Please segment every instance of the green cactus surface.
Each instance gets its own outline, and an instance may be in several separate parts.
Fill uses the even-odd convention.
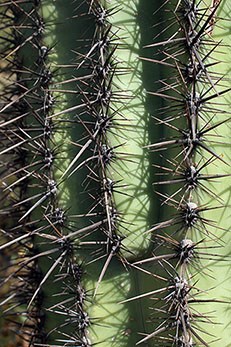
[[[0,0],[0,278],[0,343],[2,347],[135,347],[196,347],[231,346],[230,283],[230,136],[230,102],[231,78],[230,21],[231,5],[225,0]]]

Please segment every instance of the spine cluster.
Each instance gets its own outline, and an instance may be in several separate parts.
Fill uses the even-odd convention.
[[[59,202],[58,196],[60,183],[56,182],[55,171],[60,154],[55,141],[55,136],[60,130],[60,124],[53,116],[55,106],[53,73],[48,57],[52,49],[44,43],[46,28],[43,21],[41,4],[36,1],[14,1],[1,3],[2,33],[3,48],[1,52],[1,71],[7,84],[1,94],[2,100],[0,120],[1,128],[1,190],[3,194],[1,215],[6,221],[1,227],[1,251],[5,251],[9,256],[9,262],[6,273],[2,267],[1,288],[9,288],[1,299],[2,317],[9,322],[10,329],[19,335],[19,342],[29,346],[40,345],[53,340],[53,334],[58,332],[64,338],[67,326],[70,337],[70,344],[82,343],[82,346],[89,346],[86,329],[90,321],[84,309],[85,291],[80,282],[83,272],[81,266],[75,258],[73,240],[69,237],[71,228],[65,212]],[[45,292],[59,298],[51,305],[44,296]],[[47,324],[46,317],[53,316],[57,324],[51,327]]]
[[[41,2],[26,1],[1,4],[1,12],[4,34],[1,54],[2,64],[1,68],[7,82],[2,95],[1,120],[1,189],[3,193],[1,214],[9,221],[1,228],[2,238],[1,249],[14,254],[10,259],[7,273],[1,281],[1,287],[10,286],[11,295],[7,292],[1,301],[4,313],[3,318],[13,317],[12,329],[18,331],[20,337],[31,346],[38,344],[52,343],[56,340],[69,346],[91,346],[88,335],[89,317],[85,309],[85,301],[95,295],[113,256],[119,252],[122,238],[117,232],[118,214],[115,205],[113,195],[116,184],[110,176],[110,164],[114,160],[116,149],[110,143],[108,136],[113,126],[113,119],[117,111],[111,105],[111,100],[117,98],[112,89],[112,80],[115,73],[116,65],[113,55],[116,48],[115,38],[108,20],[111,11],[106,10],[100,1],[86,1],[75,8],[71,21],[78,21],[82,17],[91,24],[84,36],[90,36],[83,42],[77,42],[80,50],[75,50],[75,62],[62,64],[59,70],[51,67],[52,55],[56,48],[46,45],[46,34],[54,23],[50,21],[45,26],[42,15],[43,9]],[[81,179],[81,171],[84,171],[80,194],[87,200],[87,211],[85,201],[80,214],[73,214],[74,209],[66,203],[62,206],[65,187],[69,180]],[[88,296],[83,286],[82,281],[84,264],[94,262],[101,258],[106,259],[102,266],[96,286]],[[70,133],[72,127],[77,129],[77,138],[65,139],[63,134]],[[69,165],[58,173],[60,164],[64,159],[69,156]],[[76,72],[75,77],[68,72],[71,66]],[[71,160],[70,156],[77,147],[77,152]],[[78,260],[76,254],[76,249],[80,249]],[[65,106],[70,98],[70,106]],[[48,322],[53,320],[53,325]]]
[[[222,42],[215,42],[212,35],[215,20],[220,2],[209,8],[203,2],[191,1],[179,1],[174,5],[171,1],[167,1],[164,6],[169,13],[168,8],[174,9],[172,17],[166,26],[172,32],[168,38],[166,29],[162,33],[163,41],[156,42],[148,47],[158,49],[159,58],[150,61],[169,68],[169,75],[161,81],[162,86],[158,91],[149,93],[164,99],[164,105],[160,112],[160,117],[154,117],[156,123],[165,127],[165,132],[171,136],[157,143],[152,144],[147,147],[157,153],[161,150],[162,165],[157,165],[159,181],[154,183],[154,187],[169,186],[168,193],[157,192],[162,201],[162,205],[167,205],[172,217],[153,226],[149,231],[153,233],[156,246],[151,257],[133,264],[144,270],[144,265],[151,264],[158,264],[164,273],[162,280],[164,284],[163,287],[141,295],[135,298],[150,296],[155,300],[161,294],[161,304],[154,307],[153,322],[155,322],[155,330],[139,341],[139,345],[151,339],[158,341],[158,346],[176,346],[180,347],[207,346],[216,338],[206,333],[206,324],[211,324],[212,319],[204,313],[193,308],[196,304],[206,302],[217,302],[203,297],[203,291],[210,288],[199,289],[195,275],[199,273],[208,273],[203,269],[208,265],[204,261],[214,257],[206,251],[211,241],[219,244],[219,236],[215,234],[216,226],[211,217],[213,210],[224,206],[224,201],[206,186],[207,181],[219,178],[224,178],[227,174],[207,174],[206,170],[213,163],[226,162],[226,159],[214,150],[213,145],[216,141],[214,135],[218,136],[220,126],[229,120],[227,112],[225,120],[220,121],[220,115],[226,112],[217,107],[218,98],[230,90],[223,87],[222,80],[212,69],[219,63],[212,59],[213,52],[220,46]],[[215,200],[218,206],[211,206],[206,202],[210,199]],[[151,273],[155,277],[157,273]]]
[[[114,200],[114,190],[118,184],[113,179],[111,173],[111,164],[115,160],[117,147],[112,145],[110,141],[110,134],[115,126],[117,109],[112,106],[112,102],[118,98],[113,85],[113,76],[118,72],[116,68],[117,64],[114,57],[114,53],[117,47],[116,42],[117,38],[116,34],[112,32],[111,26],[108,20],[113,11],[105,8],[101,1],[89,1],[88,5],[89,7],[88,14],[94,23],[94,31],[92,39],[85,49],[84,54],[77,54],[78,59],[77,68],[83,73],[79,78],[79,91],[81,98],[81,109],[78,116],[79,121],[84,129],[84,136],[80,143],[78,137],[75,144],[81,148],[72,160],[63,175],[64,179],[68,179],[84,167],[88,170],[87,178],[83,183],[84,189],[88,194],[91,200],[89,204],[91,208],[84,215],[95,222],[96,228],[91,226],[92,230],[88,234],[86,239],[83,233],[83,240],[81,244],[84,247],[84,243],[102,248],[99,259],[106,257],[106,260],[101,271],[95,291],[95,295],[99,285],[109,265],[112,258],[115,254],[119,253],[122,237],[118,232],[118,214]],[[93,236],[96,230],[98,235]]]
[[[8,289],[1,301],[2,314],[4,319],[9,322],[10,330],[22,337],[20,341],[26,343],[44,342],[45,335],[44,330],[45,313],[42,308],[43,300],[43,294],[41,290],[33,300],[33,295],[39,286],[42,277],[42,273],[38,266],[38,253],[34,241],[36,232],[35,221],[27,219],[30,212],[52,195],[50,192],[42,192],[52,180],[51,173],[52,156],[45,131],[45,126],[51,105],[52,98],[48,90],[51,76],[45,62],[44,48],[42,44],[42,36],[44,25],[41,16],[39,15],[37,2],[29,1],[25,4],[15,1],[15,2],[1,2],[1,75],[6,83],[1,93],[1,108],[0,112],[1,136],[1,191],[3,199],[1,206],[1,214],[3,223],[1,225],[1,251],[8,255],[9,263],[7,268],[1,268],[3,275],[1,279],[1,288],[7,287]],[[30,52],[33,63],[25,62],[24,55]],[[37,191],[29,198],[26,192],[31,189]]]
[[[215,338],[206,333],[205,324],[214,322],[210,316],[194,308],[194,304],[219,302],[202,296],[209,288],[200,289],[197,279],[198,272],[207,275],[204,262],[215,259],[218,255],[209,253],[210,243],[221,246],[216,225],[210,215],[215,209],[224,207],[224,201],[208,187],[208,182],[227,177],[225,173],[207,173],[208,169],[227,163],[225,158],[213,148],[221,126],[229,121],[228,113],[219,103],[219,98],[228,92],[221,78],[214,71],[218,63],[212,56],[223,44],[214,40],[213,33],[222,1],[213,1],[210,7],[200,0],[163,1],[159,11],[168,13],[164,29],[159,31],[155,42],[149,45],[157,52],[153,59],[140,58],[169,70],[169,75],[162,78],[159,90],[150,94],[163,100],[163,106],[154,118],[153,128],[162,127],[165,138],[147,146],[147,135],[138,135],[138,129],[148,126],[138,106],[132,106],[133,117],[127,119],[121,114],[127,100],[116,83],[123,72],[115,58],[119,40],[123,41],[109,20],[120,8],[108,9],[110,1],[97,0],[66,1],[70,11],[63,21],[73,23],[74,38],[70,48],[71,58],[64,49],[56,55],[56,46],[61,46],[64,5],[65,1],[48,1],[17,0],[0,2],[0,68],[1,72],[0,89],[1,100],[0,111],[0,257],[5,260],[0,266],[0,304],[1,316],[9,325],[9,329],[18,334],[21,346],[60,346],[86,347],[108,343],[109,347],[120,341],[119,337],[133,335],[131,341],[137,340],[138,331],[132,331],[133,321],[144,319],[146,313],[141,304],[140,317],[133,318],[135,310],[126,307],[129,318],[126,327],[117,327],[121,335],[95,342],[89,333],[94,325],[97,338],[97,325],[109,324],[106,317],[91,319],[91,308],[100,302],[100,289],[104,279],[113,281],[122,274],[139,279],[146,275],[150,290],[124,300],[119,304],[150,298],[152,313],[148,322],[142,322],[146,330],[136,345],[180,347],[209,346]],[[137,114],[137,147],[147,148],[161,158],[161,164],[153,164],[158,171],[158,181],[153,184],[164,210],[170,211],[171,216],[151,227],[140,242],[140,235],[145,227],[138,221],[149,218],[144,195],[151,195],[137,178],[134,166],[131,175],[138,184],[133,197],[123,191],[123,172],[115,172],[120,165],[113,166],[114,161],[127,165],[136,161],[147,172],[142,150],[127,154],[120,151],[127,139],[127,125]],[[132,211],[132,222],[125,219],[133,200],[141,201]],[[121,295],[132,290],[121,275]],[[129,196],[128,202],[116,205],[118,195]],[[135,24],[138,5],[134,0],[133,8],[123,11],[134,11]],[[139,247],[152,254],[143,260]],[[52,6],[57,7],[57,18],[52,19]],[[48,44],[49,29],[56,37]],[[141,94],[140,103],[145,102],[138,86],[134,94]],[[137,51],[139,47],[138,38],[131,50]],[[122,229],[128,235],[123,245]],[[217,206],[210,206],[209,200],[217,202]],[[115,308],[120,321],[121,312]],[[117,272],[113,275],[113,261]],[[70,41],[68,36],[63,45]]]

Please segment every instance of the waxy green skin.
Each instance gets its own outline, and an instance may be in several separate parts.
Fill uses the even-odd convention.
[[[115,123],[118,124],[108,136],[112,146],[122,145],[116,150],[118,153],[108,172],[109,179],[122,180],[123,190],[127,195],[123,195],[116,192],[114,196],[117,208],[126,227],[120,227],[119,232],[125,236],[120,254],[112,259],[94,298],[93,294],[106,258],[85,266],[83,282],[90,298],[86,303],[86,308],[91,319],[91,325],[87,328],[90,342],[103,347],[113,346],[128,347],[134,346],[141,338],[138,333],[153,332],[152,322],[147,322],[150,315],[151,300],[139,300],[129,303],[119,303],[127,298],[149,291],[154,287],[163,284],[152,278],[126,266],[126,261],[134,261],[148,255],[152,244],[150,242],[151,235],[145,233],[151,225],[166,218],[165,207],[161,207],[152,185],[153,178],[152,158],[144,147],[152,142],[155,135],[150,135],[150,123],[155,133],[155,123],[150,121],[150,113],[154,114],[159,105],[157,98],[146,98],[145,89],[154,90],[154,81],[160,78],[158,69],[152,64],[146,65],[138,59],[146,54],[142,46],[151,42],[151,37],[144,39],[144,24],[138,15],[142,17],[142,10],[146,9],[146,14],[154,12],[150,3],[146,6],[137,0],[127,1],[112,1],[105,3],[110,9],[117,5],[120,10],[109,18],[113,29],[121,40],[121,45],[115,52],[119,67],[127,69],[127,74],[115,75],[114,90],[124,100],[112,106],[119,109]],[[42,6],[44,20],[51,20],[44,38],[48,45],[54,46],[49,59],[53,67],[64,64],[71,64],[76,56],[69,51],[75,48],[76,34],[81,27],[78,22],[76,29],[71,28],[70,22],[65,24],[65,19],[72,15],[65,4],[46,0]],[[209,297],[221,300],[229,296],[229,263],[210,261],[208,267],[216,281],[203,274],[197,274],[198,287],[205,290],[214,287],[214,283],[219,283],[213,290],[208,292]],[[62,182],[61,178],[74,156],[76,147],[73,142],[77,143],[83,128],[74,127],[71,131],[66,126],[54,134],[54,143],[59,146],[62,155],[58,156],[55,175],[57,181]],[[80,182],[85,172],[77,173],[73,177],[65,179],[59,186],[58,198],[62,207],[69,210],[70,215],[84,213],[82,203]],[[230,314],[226,304],[203,304],[203,312],[210,312],[216,310],[215,317],[217,322],[223,325],[208,325],[208,332],[222,338],[218,343],[228,347],[230,342],[229,333]],[[216,230],[226,246],[219,250],[222,256],[230,253],[230,235],[226,231],[231,223],[227,207],[212,212],[210,217],[224,230]],[[68,93],[60,93],[55,90],[61,88],[59,84],[60,75],[54,81],[54,94],[58,99],[54,111],[54,123],[58,124],[60,119],[67,120],[74,114],[61,112],[76,103]],[[209,183],[209,187],[224,200],[226,206],[230,200],[230,192],[227,187],[228,178],[224,178],[217,183]],[[218,55],[218,59],[225,60],[228,64],[222,63],[215,68],[221,74],[230,75],[229,62],[231,58],[229,49],[221,47],[225,52],[224,56]],[[228,145],[214,145],[214,149],[225,158],[229,158],[230,149]],[[225,164],[216,162],[211,168],[212,172],[229,173],[229,169]],[[230,38],[218,26],[214,29],[213,39],[221,37],[228,44]],[[47,315],[46,327],[49,331],[58,322],[57,317]],[[83,255],[88,250],[83,248],[76,251],[76,260],[84,263],[88,256]],[[225,124],[217,131],[228,140],[230,136],[230,127]],[[78,218],[78,229],[89,224],[89,218]],[[230,12],[227,0],[221,7],[221,17]],[[79,75],[76,71],[72,72],[67,70],[65,78]],[[147,26],[147,33],[155,19],[150,16]],[[45,306],[49,307],[50,293],[46,293]],[[144,346],[156,346],[155,341],[149,340]],[[229,101],[227,95],[220,99],[221,103]],[[201,239],[201,235],[192,235],[193,240]],[[210,206],[217,206],[217,201],[209,201]],[[201,203],[207,204],[206,197],[202,196]],[[59,289],[54,285],[53,292],[57,293]],[[86,39],[90,34],[83,31],[80,36],[86,34]],[[194,308],[200,312],[202,304]],[[48,283],[43,289],[50,291]],[[150,269],[155,273],[155,263]],[[65,39],[66,32],[73,32]],[[86,21],[86,28],[90,24]]]
[[[144,329],[136,327],[135,319],[138,313],[138,308],[134,308],[127,304],[120,304],[118,303],[128,296],[135,284],[132,278],[132,274],[127,271],[118,259],[113,258],[100,286],[96,297],[92,298],[95,287],[106,258],[104,256],[103,260],[96,261],[95,263],[85,266],[84,271],[83,284],[88,294],[88,299],[86,303],[86,309],[91,320],[91,326],[88,328],[90,341],[94,344],[100,342],[101,346],[119,346],[134,345],[137,340],[136,332]],[[62,176],[70,164],[76,152],[76,147],[72,142],[78,142],[78,139],[82,137],[83,127],[76,125],[71,130],[65,126],[54,134],[54,142],[59,146],[61,154],[57,161],[57,168],[55,175],[58,182],[62,182],[59,188],[59,200],[62,207],[69,210],[70,215],[84,214],[87,210],[85,205],[83,205],[85,197],[82,194],[82,188],[81,183],[84,177],[84,172],[77,172],[72,177],[62,180]],[[72,24],[65,22],[65,17],[72,16],[73,12],[60,2],[56,4],[47,2],[42,9],[45,20],[53,16],[58,16],[53,20],[63,23],[53,27],[49,27],[53,35],[47,34],[45,41],[48,45],[52,46],[57,42],[51,53],[50,60],[52,66],[55,71],[56,65],[64,65],[72,64],[76,58],[71,49],[78,51],[75,45],[76,41],[78,48],[77,32],[80,40],[84,34],[87,40],[95,28],[89,20],[85,19],[81,22],[85,27],[91,30],[81,30],[81,26],[78,22],[78,18],[71,20]],[[53,121],[57,124],[59,119],[63,120],[72,118],[78,111],[74,112],[62,113],[64,109],[78,104],[75,98],[67,93],[59,94],[55,89],[69,89],[74,90],[76,87],[75,83],[59,84],[59,79],[62,80],[62,73],[56,82],[55,76],[52,88],[58,101],[54,113]],[[74,70],[74,74],[67,69],[63,68],[64,73],[67,80],[79,75],[86,73],[85,69]],[[88,258],[84,253],[89,251],[83,249],[76,252],[76,261],[85,263]],[[56,318],[48,315],[46,322],[46,328],[49,330],[55,327],[55,322]],[[76,226],[80,228],[89,224],[89,217],[82,217],[77,220]],[[123,173],[119,174],[118,168],[119,164],[111,169],[118,172],[112,178],[121,180]],[[71,39],[65,43],[65,33],[72,31]],[[142,216],[142,232],[147,228],[147,223]],[[111,136],[112,145],[117,145],[118,141],[115,136]],[[49,307],[49,297],[48,295],[44,305]],[[128,199],[133,204],[133,191]],[[138,242],[134,247],[134,252],[138,252]],[[134,228],[138,231],[138,226],[131,226],[134,235]],[[59,288],[54,289],[54,293],[58,292]],[[126,193],[130,195],[130,187]],[[53,337],[49,341],[54,343]],[[122,206],[119,210],[124,212]],[[130,101],[125,99],[126,104]],[[88,172],[85,169],[85,176]],[[143,151],[141,147],[138,151]],[[124,148],[120,151],[125,152]],[[131,223],[130,218],[127,222]],[[101,236],[98,231],[99,239]],[[134,241],[129,240],[130,244]],[[135,312],[132,315],[131,310]],[[72,327],[69,333],[72,333]],[[120,125],[120,118],[118,122]],[[64,162],[63,157],[66,158]],[[127,158],[130,159],[131,155]]]
[[[140,257],[147,252],[150,245],[150,235],[145,234],[152,222],[156,222],[156,218],[150,215],[150,199],[152,187],[150,183],[150,162],[148,156],[148,152],[143,146],[149,142],[148,124],[149,118],[146,102],[145,89],[141,79],[143,72],[143,63],[138,59],[143,45],[139,31],[139,25],[137,21],[138,1],[130,1],[128,10],[123,10],[110,16],[109,20],[115,29],[120,28],[120,34],[116,37],[115,42],[122,38],[121,46],[115,51],[115,58],[118,62],[118,70],[123,72],[115,74],[113,88],[115,99],[122,99],[112,103],[112,109],[118,109],[118,113],[114,116],[115,124],[108,136],[111,146],[121,145],[115,150],[118,154],[108,170],[108,177],[116,181],[121,181],[122,189],[126,195],[115,192],[115,203],[124,223],[118,232],[125,236],[119,257],[113,257],[94,298],[92,296],[105,261],[106,257],[92,264],[86,266],[83,283],[89,297],[86,307],[92,323],[88,329],[90,341],[94,344],[99,342],[103,346],[134,346],[138,339],[137,333],[146,331],[145,324],[149,313],[145,304],[137,302],[123,304],[119,302],[144,290],[151,290],[151,280],[144,284],[143,276],[136,271],[128,270],[125,263],[128,259],[131,261]],[[66,178],[60,186],[59,193],[60,201],[63,208],[70,209],[69,214],[83,214],[83,207],[78,197],[82,187],[77,183],[82,174],[77,172],[70,178]],[[59,181],[73,158],[77,148],[71,144],[83,135],[76,125],[76,132],[65,128],[54,135],[55,142],[62,147],[62,156],[67,157],[66,162],[59,158],[55,176]],[[54,69],[56,64],[71,64],[74,59],[74,55],[67,52],[71,50],[65,43],[63,32],[68,31],[63,23],[55,27],[51,38],[49,32],[45,41],[50,45],[57,43],[51,52],[50,61]],[[67,93],[62,93],[61,100],[55,90],[62,88],[58,81],[54,80],[54,93],[58,100],[53,119],[55,124],[56,119],[67,119],[73,117],[76,112],[61,114],[62,110],[76,104]],[[49,19],[51,14],[57,13],[57,21],[62,23],[59,14],[69,17],[66,9],[60,3],[43,6],[43,16]],[[86,263],[86,257],[83,249],[76,253],[76,259]],[[89,217],[78,219],[78,227],[89,224]],[[124,3],[106,3],[108,10]],[[66,79],[73,78],[73,74],[64,68]],[[75,83],[64,85],[63,89],[75,89]],[[77,41],[76,36],[78,29],[74,30],[73,42]],[[82,69],[79,73],[74,70],[74,76],[86,72]],[[47,327],[54,326],[54,324],[47,321]],[[151,28],[152,19],[150,15],[149,20]],[[145,15],[141,14],[144,23]],[[89,35],[89,29],[85,35]]]
[[[203,290],[205,290],[205,299],[212,299],[223,300],[227,301],[228,294],[228,290],[229,276],[227,275],[229,268],[228,262],[211,261],[207,261],[202,266],[208,269],[208,273],[213,273],[216,280],[211,279],[209,275],[207,276],[207,272],[203,273],[196,274],[196,280],[198,280],[198,287]],[[212,324],[206,326],[206,331],[219,337],[220,341],[226,346],[228,347],[230,342],[229,333],[227,333],[230,320],[229,310],[227,311],[227,303],[221,304],[215,303],[211,305],[211,302],[206,304],[201,304],[193,305],[193,310],[206,313],[215,310],[214,316],[215,320],[218,324]],[[230,217],[228,214],[228,209],[227,207],[215,210],[208,216],[208,212],[205,217],[215,220],[220,227],[225,230],[219,230],[215,228],[212,228],[211,233],[213,233],[216,229],[216,237],[221,238],[226,241],[225,242],[227,246],[222,248],[215,251],[223,257],[228,256],[229,252],[230,237],[227,231],[229,227],[230,223]],[[212,187],[213,192],[218,195],[221,196],[224,201],[224,206],[228,205],[228,201],[230,201],[230,193],[227,187],[227,182],[228,178],[223,178],[219,181],[214,183],[213,182],[208,184],[208,187]],[[143,293],[149,290],[153,289],[153,285],[155,287],[154,281],[150,281],[150,279],[144,275],[142,279],[137,273],[135,281],[136,285],[135,288],[132,283],[132,285],[135,292],[136,290],[136,294],[129,293],[128,298],[139,293]],[[151,305],[146,303],[147,306],[145,306],[145,301],[140,301],[140,308],[141,310],[138,315],[140,317],[139,321],[141,325],[135,327],[136,332],[147,332],[147,330],[152,331],[152,327],[148,326],[146,322],[150,312],[148,306]],[[218,164],[216,160],[216,163],[208,168],[213,172],[230,173],[230,170],[228,166],[220,162]],[[220,146],[220,145],[213,144],[215,151],[224,158],[229,158],[230,147],[227,145]],[[219,23],[214,29],[212,36],[215,40],[222,35],[224,44],[228,43],[229,39],[228,35],[225,35],[223,29],[219,28]],[[227,75],[229,69],[228,67],[229,55],[226,51],[225,57],[227,64],[220,63],[215,70],[221,74]],[[221,133],[224,138],[224,142],[226,142],[230,135],[230,127],[225,124],[218,129],[219,134]],[[210,207],[217,206],[217,202],[210,199],[203,193],[201,199],[201,204],[209,203]],[[189,236],[195,241],[201,240],[204,235],[198,235],[194,230]],[[219,15],[223,17],[222,13],[227,13],[228,5],[226,0],[219,11]],[[129,59],[126,56],[127,52],[123,53],[123,49],[118,50],[119,59],[123,60],[124,57],[126,57],[124,60],[129,63]],[[125,243],[128,242],[131,249],[134,245],[133,242],[129,243],[135,237],[136,233],[131,237],[128,233],[127,241],[125,239]],[[120,12],[116,15],[120,19],[119,23],[120,27],[124,24],[126,25],[126,21],[123,21],[123,17]],[[123,172],[124,168],[121,169],[120,161],[118,160],[114,165],[119,172],[119,173]],[[213,246],[217,247],[217,240],[209,240],[209,242],[204,244],[214,247]],[[227,95],[220,98],[219,101],[222,104],[227,105]],[[136,98],[134,98],[134,103],[140,106],[139,115],[142,114],[142,106]],[[130,56],[135,55],[133,48],[136,46],[137,41],[133,44],[129,41],[132,52]],[[134,95],[138,95],[138,100],[142,99],[145,105],[145,99],[142,95],[142,91],[138,93]],[[163,206],[162,211],[162,220],[168,219],[165,212],[166,210]],[[134,11],[126,10],[127,8],[122,11],[125,17]],[[126,201],[122,196],[121,201],[117,200],[121,206],[126,205]],[[218,52],[213,55],[215,59],[223,60],[224,55],[222,59]],[[202,334],[202,337],[209,343],[213,339],[206,336]],[[155,346],[155,342],[150,340],[147,344],[149,346]],[[139,240],[143,241],[142,240],[143,234],[141,231],[140,237],[137,237],[138,242],[137,245],[139,245]],[[131,80],[129,78],[129,74],[123,78],[125,79],[128,78],[127,84],[130,85]],[[124,215],[126,220],[129,216],[132,210],[128,209],[128,214]],[[206,293],[207,289],[214,287],[214,283],[218,283],[212,291],[208,290],[208,293]],[[100,341],[100,329],[97,328],[98,332],[98,341]],[[146,327],[145,329],[143,326],[143,331],[139,330],[143,323]],[[103,295],[104,300],[105,304],[107,302],[106,295]],[[221,47],[218,51],[222,50],[226,50],[226,47]],[[132,336],[134,332],[132,328],[129,332]],[[100,291],[103,290],[103,281],[100,287]],[[134,341],[138,342],[139,338],[134,337]],[[130,110],[127,106],[127,111],[124,113],[128,114]],[[223,106],[224,110],[228,111],[228,107]],[[135,149],[137,148],[135,143],[133,150],[136,154]],[[135,32],[138,30],[137,25],[133,31]],[[130,347],[131,340],[127,340],[130,342],[126,345]],[[139,71],[139,66],[142,68],[137,61],[137,66]],[[144,204],[144,208],[146,212],[147,205]],[[131,9],[133,4],[134,5],[133,1],[131,5],[131,3],[129,3]],[[230,84],[229,80],[227,82],[227,88]],[[102,337],[105,332],[102,328]],[[155,109],[155,108],[151,110],[153,115]],[[227,114],[224,114],[224,120],[227,116],[228,118]],[[98,312],[96,308],[93,312],[94,317],[94,312]],[[118,25],[118,23],[115,19],[115,25]],[[134,205],[134,209],[138,209],[136,205]],[[113,294],[113,282],[111,289]],[[130,19],[129,24],[131,25],[132,21]],[[195,271],[191,268],[192,274]],[[131,33],[131,28],[129,28],[129,33]],[[129,175],[125,174],[125,177],[129,177]],[[136,142],[137,136],[135,136],[135,142]],[[149,144],[148,138],[146,144]],[[134,300],[133,304],[134,306],[136,302]],[[130,321],[132,321],[133,319],[132,315]],[[132,36],[137,38],[138,35]],[[167,68],[165,72],[167,76]],[[97,313],[95,313],[95,317],[97,317]],[[134,89],[137,90],[137,89],[134,85]],[[140,314],[144,315],[141,318]],[[111,333],[114,330],[110,329]],[[132,59],[133,62],[137,60]],[[129,130],[127,135],[129,137]],[[129,178],[128,182],[132,180]],[[153,193],[151,197],[155,196]],[[113,16],[112,18],[112,24],[113,22]],[[140,72],[141,76],[142,74],[141,70]],[[125,172],[126,170],[126,164],[125,166]],[[146,176],[148,181],[148,176],[144,175]],[[149,281],[149,287],[147,284]],[[93,341],[96,341],[93,337]],[[126,37],[130,35],[125,35]],[[152,68],[150,66],[150,71]],[[119,171],[117,168],[119,166]],[[142,224],[143,219],[141,219]],[[152,78],[155,80],[155,77]],[[110,283],[107,284],[110,286]],[[133,78],[135,74],[134,72]],[[135,222],[135,226],[137,225]],[[219,324],[221,322],[223,324]],[[123,345],[123,341],[121,345]],[[120,5],[123,6],[124,4]]]
[[[139,1],[132,0],[127,3],[128,8],[124,8],[124,4],[122,1],[116,2],[112,1],[108,7],[111,8],[118,6],[124,9],[111,16],[110,21],[114,29],[119,27],[120,46],[116,51],[115,55],[118,61],[118,69],[125,69],[125,74],[114,77],[114,83],[116,87],[115,93],[122,96],[125,95],[125,99],[115,117],[116,121],[115,131],[107,136],[114,146],[120,145],[116,151],[118,151],[118,157],[112,164],[109,173],[115,181],[121,180],[124,187],[123,191],[126,195],[119,193],[115,193],[115,201],[118,211],[121,212],[121,218],[126,225],[118,230],[125,236],[123,243],[124,250],[121,251],[122,255],[129,259],[133,257],[136,258],[148,248],[150,243],[150,235],[144,234],[149,227],[150,196],[148,193],[150,175],[149,171],[150,163],[147,151],[144,147],[149,142],[148,125],[148,115],[145,106],[145,90],[141,80],[143,71],[142,62],[139,58],[141,46],[141,39],[140,26],[137,20],[137,16]]]

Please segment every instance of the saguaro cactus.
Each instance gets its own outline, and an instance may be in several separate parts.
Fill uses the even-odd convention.
[[[1,69],[0,152],[0,207],[1,215],[0,322],[2,346],[71,346],[78,347],[103,346],[132,347],[136,345],[147,346],[173,346],[180,347],[230,345],[229,234],[230,217],[228,211],[230,196],[229,180],[230,174],[230,127],[229,100],[230,88],[229,5],[227,0],[168,0],[164,1],[136,0],[87,0],[63,1],[1,0],[0,5],[1,27],[0,65]]]

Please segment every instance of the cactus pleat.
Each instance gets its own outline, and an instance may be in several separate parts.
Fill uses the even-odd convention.
[[[136,345],[147,346],[173,346],[180,347],[230,345],[229,282],[229,206],[230,150],[229,97],[230,93],[229,42],[228,1],[165,0],[154,3],[140,0],[16,1],[1,0],[0,4],[1,32],[0,66],[1,70],[0,151],[0,248],[2,263],[0,269],[0,326],[3,346],[72,346],[77,347],[104,346],[131,347]]]
[[[189,346],[200,345],[209,346],[216,338],[216,334],[206,326],[217,324],[216,316],[214,312],[219,301],[214,291],[207,261],[215,262],[218,258],[223,265],[225,260],[221,254],[228,254],[223,251],[219,254],[220,242],[220,235],[228,231],[229,224],[224,221],[224,229],[220,230],[213,216],[223,214],[226,196],[209,187],[207,181],[225,180],[229,175],[227,162],[220,152],[218,134],[221,128],[229,123],[229,114],[224,102],[220,104],[221,97],[229,92],[229,80],[223,81],[212,69],[218,64],[213,55],[215,48],[219,51],[220,45],[213,39],[214,31],[213,24],[218,12],[218,2],[211,9],[208,5],[200,6],[194,1],[187,1],[176,4],[175,11],[169,16],[169,39],[158,40],[149,47],[158,48],[161,53],[161,58],[149,59],[150,63],[157,63],[163,66],[168,66],[169,75],[162,80],[162,87],[156,92],[149,92],[164,99],[165,103],[158,116],[154,117],[156,122],[167,126],[166,133],[170,136],[148,146],[152,150],[165,152],[170,148],[169,155],[162,154],[163,162],[162,166],[158,165],[160,179],[155,182],[157,187],[169,185],[170,189],[158,193],[163,204],[168,206],[163,209],[164,221],[153,226],[150,230],[158,239],[154,257],[148,259],[146,263],[157,262],[163,257],[161,266],[169,276],[168,285],[163,287],[163,305],[157,306],[153,318],[157,317],[156,329],[139,342],[145,342],[152,338],[156,340],[159,345]],[[217,174],[217,167],[224,169],[224,173]],[[221,143],[227,144],[224,131]],[[164,246],[169,253],[162,257]],[[223,339],[226,344],[229,340],[224,335]],[[169,11],[171,7],[170,1],[167,5]],[[144,260],[137,264],[146,264]],[[213,169],[216,173],[209,174]],[[215,290],[219,291],[219,284]]]

